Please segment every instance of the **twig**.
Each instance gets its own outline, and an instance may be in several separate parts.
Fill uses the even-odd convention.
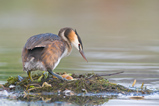
[[[0,85],[3,89],[7,90],[9,89],[5,88],[1,83]]]
[[[102,74],[98,76],[109,76],[119,74],[125,72],[123,71],[119,72],[118,72],[110,74]]]

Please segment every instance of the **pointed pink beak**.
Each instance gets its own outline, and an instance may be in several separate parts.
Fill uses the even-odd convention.
[[[79,50],[80,53],[84,59],[88,62],[88,61],[85,56],[83,51],[81,50]]]

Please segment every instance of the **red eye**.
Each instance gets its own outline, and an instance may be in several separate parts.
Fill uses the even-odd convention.
[[[78,44],[79,51],[81,49],[80,46],[80,44]]]

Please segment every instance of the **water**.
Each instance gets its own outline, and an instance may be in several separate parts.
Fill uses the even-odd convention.
[[[21,54],[22,49],[26,41],[30,36],[35,35],[40,33],[44,33],[48,32],[57,34],[60,28],[68,26],[76,29],[82,39],[84,47],[84,51],[87,58],[89,62],[87,63],[80,55],[77,50],[74,49],[71,55],[63,59],[62,60],[54,72],[82,73],[94,72],[99,74],[106,73],[111,73],[115,72],[124,71],[124,73],[117,75],[106,77],[108,79],[112,82],[116,83],[121,84],[128,87],[131,86],[135,78],[137,80],[136,87],[140,87],[143,81],[147,88],[152,89],[159,89],[159,29],[159,16],[158,12],[159,8],[158,6],[159,2],[158,0],[153,0],[153,2],[148,0],[128,0],[114,0],[116,1],[109,0],[105,0],[97,1],[93,0],[81,1],[76,1],[70,0],[66,2],[61,0],[57,1],[42,0],[38,0],[38,2],[32,1],[27,1],[15,0],[13,1],[0,1],[0,83],[3,84],[9,76],[18,76],[16,75],[26,76],[26,73],[22,71]],[[148,104],[158,105],[158,96],[155,96],[156,98],[151,97],[141,101],[131,100],[129,98],[123,99],[120,98],[112,99],[105,103],[105,105],[116,105],[113,103],[121,104],[121,105],[125,103],[129,105],[133,104],[142,105],[150,105]],[[21,101],[13,100],[12,103],[24,103]],[[5,103],[7,106],[8,100],[5,98],[6,102]],[[63,103],[64,106],[69,103]],[[35,102],[36,105],[40,102]]]

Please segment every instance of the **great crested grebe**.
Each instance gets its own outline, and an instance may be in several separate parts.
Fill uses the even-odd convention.
[[[84,59],[88,62],[85,56],[83,51],[83,47],[82,42],[76,30],[74,30],[71,28],[65,27],[67,28],[62,28],[57,35],[50,33],[41,34],[35,35],[29,38],[26,43],[23,49],[22,54],[23,70],[26,71],[31,81],[33,81],[31,74],[31,70],[32,71],[38,70],[47,71],[52,75],[62,80],[67,80],[58,75],[51,71],[54,70],[59,63],[62,58],[69,55],[70,54],[72,50],[72,46],[74,46],[80,53]]]

